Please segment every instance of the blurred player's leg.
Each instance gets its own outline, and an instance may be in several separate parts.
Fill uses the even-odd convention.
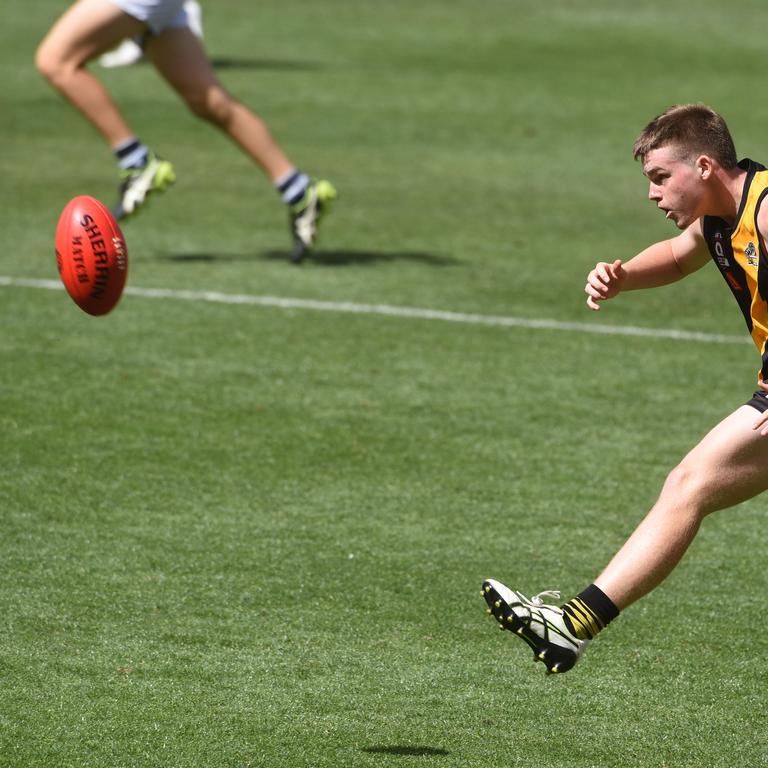
[[[177,92],[195,115],[217,126],[242,148],[263,170],[274,182],[294,167],[274,139],[263,120],[229,94],[218,80],[201,42],[189,28],[172,28],[164,31],[147,41],[146,54],[160,73]]]
[[[143,33],[145,28],[143,23],[124,13],[108,0],[79,0],[64,13],[51,29],[37,50],[36,65],[41,74],[90,121],[112,146],[120,144],[134,135],[101,82],[84,67],[87,62],[104,51],[113,47],[122,39]]]
[[[177,92],[195,115],[213,124],[229,136],[265,173],[276,187],[289,209],[294,261],[300,261],[315,239],[318,222],[336,193],[329,181],[311,183],[308,177],[297,169],[273,137],[266,123],[255,113],[230,95],[218,80],[201,42],[188,27],[167,30],[148,41],[146,53],[161,74]]]
[[[59,91],[95,126],[114,150],[121,174],[121,187],[118,201],[112,212],[119,218],[134,212],[144,201],[149,192],[163,188],[173,181],[173,172],[169,164],[154,157],[149,149],[137,139],[101,82],[84,67],[87,63],[102,52],[111,48],[122,39],[143,34],[147,30],[144,23],[125,13],[108,0],[80,0],[65,12],[54,25],[38,48],[36,63],[41,74]]]

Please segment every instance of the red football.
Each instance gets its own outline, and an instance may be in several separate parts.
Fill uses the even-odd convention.
[[[58,269],[62,281],[68,293],[78,306],[90,315],[104,315],[114,308],[121,296],[127,276],[128,254],[124,237],[116,221],[108,209],[100,201],[90,196],[83,195],[73,198],[62,211],[56,229],[55,246]]]

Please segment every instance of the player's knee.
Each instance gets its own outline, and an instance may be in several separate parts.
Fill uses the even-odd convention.
[[[670,472],[664,483],[663,494],[668,501],[672,501],[675,508],[695,508],[700,509],[702,513],[706,515],[707,487],[707,477],[700,469],[687,462],[683,461]]]
[[[188,107],[193,114],[199,118],[219,126],[225,126],[229,122],[232,111],[232,99],[222,88],[216,86],[186,95],[185,100]]]
[[[45,40],[38,48],[35,55],[35,66],[40,75],[52,85],[57,88],[66,80],[67,76],[73,72],[76,68],[72,63],[67,61],[63,58],[53,49],[46,45]]]
[[[58,72],[60,68],[60,64],[56,58],[52,55],[44,42],[38,46],[35,55],[35,66],[39,74],[45,79],[52,83],[55,81]]]

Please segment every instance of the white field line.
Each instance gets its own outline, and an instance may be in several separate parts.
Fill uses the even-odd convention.
[[[706,343],[735,344],[749,343],[748,336],[713,334],[671,329],[659,329],[631,326],[620,326],[586,323],[563,322],[549,319],[538,319],[476,314],[379,304],[365,304],[225,293],[218,292],[144,288],[129,286],[125,290],[126,294],[145,298],[275,307],[283,309],[292,309],[387,316],[411,319],[432,320],[499,327],[514,327],[539,330],[546,330],[666,339]],[[31,279],[0,276],[0,286],[63,290],[62,284],[56,280]]]

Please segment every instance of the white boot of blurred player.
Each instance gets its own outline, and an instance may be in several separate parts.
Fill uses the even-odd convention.
[[[99,59],[100,65],[106,68],[112,68],[132,65],[140,61],[143,57],[143,49],[133,38],[123,40],[120,45],[104,54]],[[203,38],[202,19],[202,11],[198,0],[186,0],[184,7],[188,17],[190,30],[201,39]]]

